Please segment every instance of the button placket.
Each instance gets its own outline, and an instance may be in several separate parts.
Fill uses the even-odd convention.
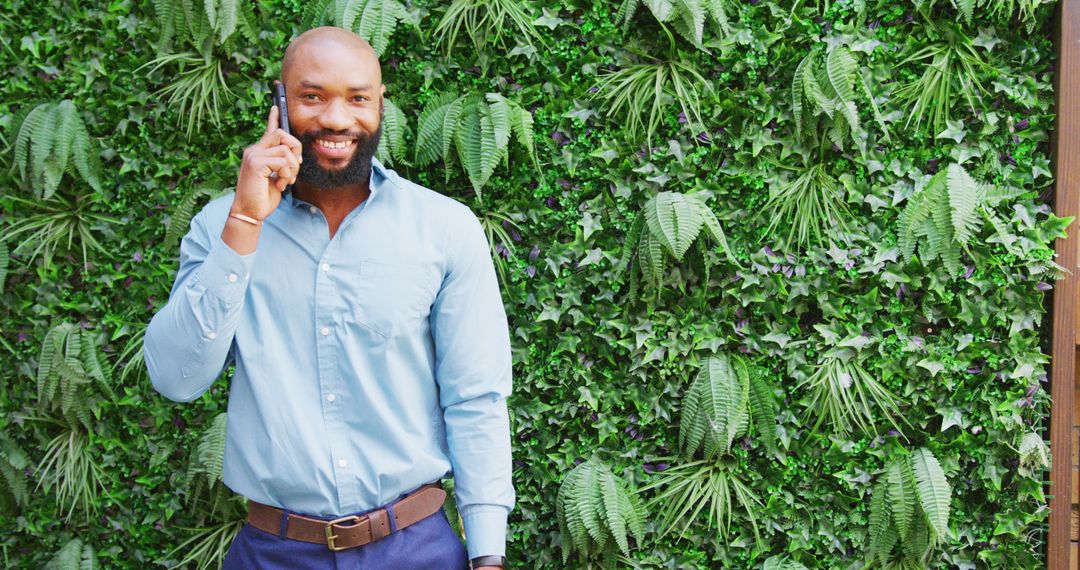
[[[342,350],[340,343],[346,340],[348,335],[346,330],[338,329],[341,325],[338,320],[340,296],[339,285],[328,275],[332,264],[336,273],[338,263],[331,264],[335,242],[331,242],[323,253],[315,259],[314,271],[315,283],[315,333],[317,351],[322,414],[328,436],[326,441],[333,467],[333,477],[335,481],[337,504],[342,505],[354,505],[359,499],[359,482],[351,470],[355,463],[350,455],[351,443],[348,437],[343,436],[347,431],[343,407],[339,402],[340,397],[345,397],[348,393],[347,387],[343,385],[345,371],[341,370],[337,352]]]

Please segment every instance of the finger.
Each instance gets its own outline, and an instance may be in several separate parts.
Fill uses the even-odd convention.
[[[265,150],[267,156],[286,159],[294,172],[298,171],[303,158],[296,156],[286,145],[278,145]]]
[[[302,142],[294,136],[281,130],[282,134],[280,141],[280,143],[286,145],[292,152],[296,156],[298,160],[302,162]]]
[[[298,160],[302,161],[302,144],[299,139],[288,133],[282,129],[278,128],[263,139],[263,146],[278,145],[282,145],[292,154],[296,156]]]
[[[268,118],[266,129],[262,138],[265,140],[279,127],[278,108],[276,104],[271,106]]]
[[[296,157],[289,146],[282,144],[265,147],[262,152],[263,156],[284,158],[287,157]]]
[[[287,171],[291,174],[291,168],[286,158],[282,157],[268,157],[263,159],[257,168],[257,172],[264,177],[269,178],[276,172],[279,178],[284,178]]]
[[[271,183],[277,191],[282,192],[286,189],[291,182],[284,178],[278,178]]]

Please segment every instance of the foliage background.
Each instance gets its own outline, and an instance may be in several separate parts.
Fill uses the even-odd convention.
[[[769,557],[786,552],[810,568],[859,568],[867,547],[869,491],[896,446],[932,449],[952,485],[952,537],[939,546],[933,568],[1033,568],[1042,566],[1046,516],[1045,469],[1021,466],[1018,443],[1047,420],[1044,294],[1052,280],[1042,266],[1061,225],[1049,212],[1054,49],[1050,37],[1051,4],[990,2],[968,23],[948,1],[921,9],[901,2],[729,2],[730,32],[708,24],[708,52],[664,30],[644,6],[623,30],[616,3],[599,0],[550,0],[527,5],[536,39],[520,34],[436,47],[434,30],[448,2],[417,0],[403,3],[412,23],[394,31],[383,56],[384,81],[414,134],[423,105],[442,93],[500,93],[533,112],[538,169],[522,147],[510,146],[509,157],[478,195],[460,167],[396,165],[405,176],[467,203],[481,216],[514,221],[496,254],[507,258],[503,287],[514,343],[516,385],[511,403],[518,505],[511,517],[509,557],[520,568],[562,568],[554,506],[559,483],[572,467],[595,454],[636,489],[677,460],[679,403],[704,357],[717,350],[742,353],[777,385],[779,454],[771,454],[752,436],[737,445],[738,469],[763,505],[755,514],[764,539],[756,543],[749,525],[738,523],[724,542],[702,523],[684,537],[657,537],[653,522],[629,559],[651,568],[758,568]],[[117,0],[105,3],[12,2],[0,17],[0,126],[5,126],[0,226],[34,217],[35,191],[13,166],[18,118],[38,104],[72,99],[100,153],[101,191],[72,175],[65,178],[60,191],[84,197],[87,210],[116,220],[90,225],[103,250],[91,250],[84,266],[79,247],[60,244],[52,265],[13,244],[0,315],[0,428],[29,461],[20,470],[30,489],[27,503],[0,511],[0,560],[5,568],[39,568],[75,536],[93,548],[104,568],[151,568],[177,560],[171,549],[208,521],[208,506],[187,507],[186,471],[200,434],[225,407],[227,380],[193,404],[173,405],[154,393],[143,372],[120,376],[145,323],[166,300],[177,264],[178,242],[164,239],[171,214],[197,189],[231,187],[242,151],[260,133],[280,56],[291,37],[303,30],[301,0],[253,2],[254,41],[238,38],[214,48],[234,97],[224,99],[221,125],[206,122],[189,138],[159,90],[175,78],[175,68],[150,69],[162,31],[152,3]],[[97,401],[85,449],[104,472],[104,488],[67,521],[53,490],[36,487],[46,442],[57,433],[34,389],[42,340],[54,322],[79,323],[104,353],[116,397]],[[931,173],[959,160],[976,179],[1024,192],[996,209],[1025,251],[1018,256],[984,230],[963,254],[964,274],[952,275],[940,261],[903,257],[898,250],[898,214]],[[854,147],[807,147],[796,141],[790,91],[796,68],[808,52],[844,46],[856,56],[891,135],[886,141],[864,97],[858,106],[868,138],[865,156]],[[643,204],[659,191],[696,191],[720,220],[739,265],[712,244],[665,268],[661,293],[642,282],[636,301],[627,297],[630,273],[616,267],[629,226]],[[815,433],[802,382],[824,354],[842,341],[855,348],[876,378],[904,399],[905,441],[880,424],[881,435]],[[926,63],[906,60],[916,50],[960,30],[992,64],[975,75],[987,90],[974,110],[957,101],[944,134],[906,124],[909,110],[894,88],[920,76]],[[712,87],[700,95],[701,126],[665,99],[650,149],[621,112],[611,113],[595,89],[603,74],[651,57],[691,64]],[[807,247],[779,247],[785,228],[770,232],[769,197],[808,156],[843,184],[848,231]],[[1036,6],[1030,30],[1015,16],[1026,5]],[[647,109],[653,99],[637,97],[631,105]]]

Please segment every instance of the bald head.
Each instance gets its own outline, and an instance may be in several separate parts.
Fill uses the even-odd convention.
[[[287,48],[282,62],[281,81],[288,86],[296,70],[308,68],[314,62],[324,65],[329,64],[347,66],[356,66],[376,73],[375,82],[381,84],[381,70],[376,52],[368,42],[354,33],[345,29],[336,27],[317,27],[305,32],[293,40]]]

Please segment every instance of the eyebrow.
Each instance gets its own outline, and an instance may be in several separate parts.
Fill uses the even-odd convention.
[[[318,84],[307,81],[301,80],[301,87],[306,88],[317,90],[324,90],[323,86]],[[353,92],[360,92],[369,91],[374,88],[370,85],[361,85],[359,86],[354,86],[348,87],[348,91]]]

